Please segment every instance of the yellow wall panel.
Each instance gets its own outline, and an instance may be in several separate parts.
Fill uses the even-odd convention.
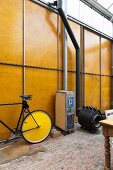
[[[0,65],[0,93],[1,95],[0,100],[0,104],[5,103],[21,102],[21,98],[18,96],[22,95],[22,68],[18,67],[7,66]],[[0,120],[2,120],[11,127],[14,128],[15,128],[20,111],[21,108],[20,105],[17,105],[13,106],[0,106]],[[9,132],[9,130],[8,130],[0,124],[0,138],[4,138],[4,137],[8,136]]]
[[[69,36],[68,37],[68,70],[76,70],[76,51],[71,40]],[[69,23],[71,27],[76,39],[79,46],[80,46],[80,25],[77,24],[71,21],[69,21]]]
[[[32,101],[30,101],[30,105],[32,110],[41,109],[47,111],[50,115],[53,121],[54,121],[55,103],[55,98],[57,87],[57,71],[42,70],[38,69],[26,69],[26,94],[30,94],[33,95]]]
[[[76,77],[75,73],[69,72],[68,73],[68,90],[71,91],[76,91]]]
[[[85,33],[84,37],[85,36],[84,44],[85,52],[84,50],[85,54],[84,54],[85,56],[85,72],[93,73],[98,74],[100,74],[100,40],[98,35],[97,37],[97,35],[86,30],[85,29]]]
[[[28,0],[26,2],[26,63],[27,65],[31,65],[45,67],[53,68],[57,68],[57,14],[54,13]]]
[[[111,78],[106,76],[102,76],[101,81],[102,79],[101,84],[101,91],[102,95],[101,99],[102,109],[103,113],[105,110],[109,110],[111,107]]]
[[[57,71],[57,90],[62,90],[63,88],[63,72],[61,71]]]
[[[102,38],[101,41],[101,70],[102,74],[109,75],[111,74],[111,63],[112,49],[112,42],[109,40]]]
[[[60,16],[58,14],[58,19],[57,17],[58,21],[57,19],[58,33],[58,39],[56,40],[58,40],[57,44],[58,50],[58,67],[61,69],[63,69],[63,23]]]
[[[21,109],[21,105],[16,105],[10,106],[12,105],[8,106],[10,105],[6,106],[0,106],[0,120],[1,120],[6,124],[12,129],[16,128],[16,127],[20,113]],[[9,137],[10,137],[10,131],[0,123],[0,139],[5,139]],[[18,102],[22,101],[20,100],[22,99],[18,99]]]
[[[8,62],[13,63],[22,64],[22,55],[23,51],[22,47],[23,41],[23,34],[22,19],[23,13],[22,8],[23,10],[22,3],[24,1],[20,0],[0,0],[0,62]]]
[[[98,107],[96,108],[100,109],[100,78],[99,76],[95,76],[85,75],[85,106],[89,106]]]
[[[0,91],[1,95],[0,99],[0,103],[15,102],[16,102],[20,99],[19,97],[22,93],[22,68],[20,67],[10,66],[4,65],[0,65]]]
[[[29,0],[26,0],[25,8],[26,14],[25,19],[26,17],[25,25],[26,31],[25,35],[26,45],[26,54],[25,59],[26,65],[33,66],[53,68],[58,68],[58,64],[62,70],[62,53],[63,49],[62,42],[63,42],[62,35],[62,25],[60,25],[60,32],[59,36],[60,40],[59,49],[59,53],[58,51],[58,15],[34,3]],[[18,64],[22,64],[23,60],[23,0],[0,0],[0,62],[8,62]],[[50,115],[54,125],[55,105],[55,97],[57,88],[58,86],[61,91],[63,87],[63,80],[62,82],[63,75],[62,71],[51,70],[32,68],[25,68],[26,72],[25,79],[25,94],[29,94],[34,95],[32,99],[29,103],[31,110],[41,109],[47,111]],[[23,68],[16,66],[0,65],[0,95],[1,93],[0,103],[17,102],[22,100],[18,97],[22,94],[23,82]],[[96,74],[100,74],[100,36],[97,35],[89,31],[85,30],[84,35],[84,58],[85,56],[84,64],[85,72],[88,72]],[[85,75],[84,78],[85,87],[84,92],[85,96],[84,97],[85,105],[96,107],[100,110],[100,77],[92,75]],[[21,105],[16,105],[14,106],[0,106],[0,118],[11,127],[15,129],[21,108]],[[102,74],[111,74],[111,42],[103,38],[101,40],[102,55],[101,60]],[[111,82],[111,78],[103,76],[101,77],[102,95],[101,99],[102,107],[102,111],[110,108],[110,98],[111,90],[110,86]],[[70,39],[68,35],[68,70],[76,70],[76,52]],[[73,72],[68,72],[68,90],[76,91],[76,74]],[[69,21],[78,43],[80,46],[80,25],[77,24],[71,21]],[[9,131],[0,124],[0,139],[6,138],[9,134]],[[58,52],[59,54],[60,62],[58,59]]]

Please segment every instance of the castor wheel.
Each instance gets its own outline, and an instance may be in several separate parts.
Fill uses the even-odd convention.
[[[74,133],[74,129],[73,130],[72,128],[71,133]]]
[[[85,127],[82,126],[79,128],[83,129]]]
[[[62,132],[65,137],[67,134],[67,133],[68,132],[64,131]]]
[[[71,134],[71,130],[70,130],[66,133]]]
[[[86,128],[83,126],[81,126],[81,129],[85,130]]]

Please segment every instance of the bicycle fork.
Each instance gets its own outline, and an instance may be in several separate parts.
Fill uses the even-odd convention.
[[[30,109],[27,109],[29,113],[33,119],[37,126],[37,128],[40,128],[42,126],[39,126],[33,116],[29,110]]]
[[[35,119],[32,114],[29,110],[30,109],[27,109],[28,113],[33,119],[37,126],[38,127],[33,128],[23,131],[24,132],[25,132],[36,129],[42,127],[38,125]]]

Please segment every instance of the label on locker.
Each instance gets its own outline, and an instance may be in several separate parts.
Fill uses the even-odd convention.
[[[74,96],[68,96],[67,99],[67,109],[68,115],[70,113],[74,113]]]

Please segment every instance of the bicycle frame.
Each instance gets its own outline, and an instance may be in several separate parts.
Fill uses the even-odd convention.
[[[27,100],[31,100],[32,96],[33,95],[23,95],[19,97],[23,98],[22,99],[22,102],[18,103],[12,103],[4,104],[0,104],[0,106],[9,105],[21,104],[22,105],[18,120],[15,128],[9,127],[8,124],[4,123],[1,119],[0,122],[1,124],[11,132],[10,138],[9,138],[5,140],[0,141],[0,143],[5,142],[5,143],[22,138],[26,141],[32,144],[38,143],[41,142],[46,139],[49,135],[51,131],[52,124],[51,119],[47,112],[46,112],[42,110],[36,110],[30,111],[29,104],[28,106]],[[48,126],[46,128],[46,124],[47,122]],[[13,134],[15,135],[12,135]]]
[[[4,125],[8,130],[9,128],[9,132],[10,131],[14,134],[16,134],[18,131],[20,123],[22,116],[25,112],[27,109],[28,114],[32,114],[31,113],[28,108],[29,108],[29,105],[28,105],[26,100],[23,100],[22,103],[18,103],[18,104],[22,104],[22,109],[19,117],[15,131],[13,130],[7,125],[2,121],[0,119],[0,123]],[[10,105],[10,104],[9,103],[9,105]],[[11,103],[11,105],[12,105],[12,104]]]

